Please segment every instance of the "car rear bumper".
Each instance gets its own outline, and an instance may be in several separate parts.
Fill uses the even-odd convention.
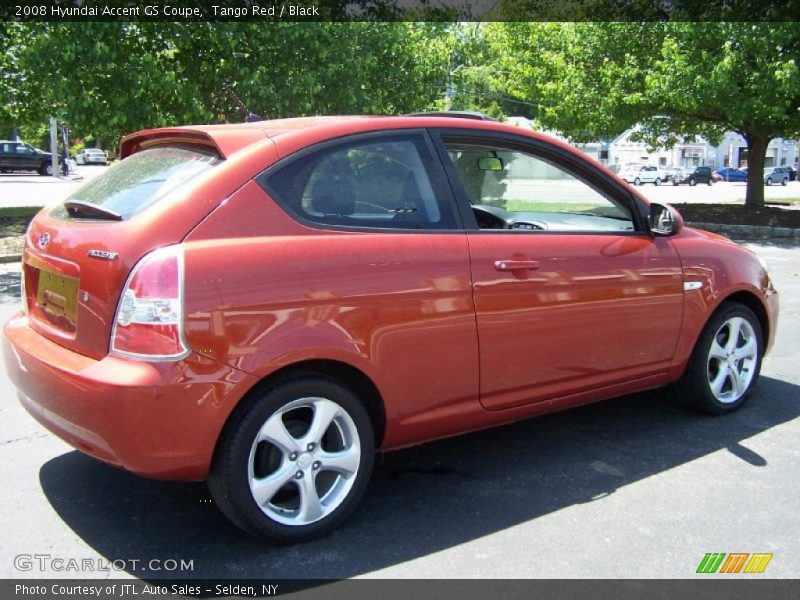
[[[182,361],[151,363],[110,356],[97,360],[81,355],[54,343],[31,329],[26,314],[18,313],[4,326],[3,355],[8,374],[18,390],[18,396],[24,408],[46,428],[82,452],[142,475],[167,479],[190,480],[202,479],[207,476],[217,439],[227,417],[240,398],[255,382],[252,376],[194,354]]]

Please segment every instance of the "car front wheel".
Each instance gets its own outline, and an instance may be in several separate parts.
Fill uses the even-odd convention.
[[[39,174],[43,176],[52,176],[53,174],[52,163],[50,162],[46,162],[41,165],[41,166],[39,170]]]
[[[690,186],[695,186],[697,182],[696,181],[694,178],[690,178],[688,182]]]
[[[661,180],[660,178],[656,178],[654,182],[655,187],[656,186],[660,186],[661,184]]]
[[[759,375],[764,348],[762,328],[754,313],[748,308],[738,303],[725,302],[708,322],[699,339],[683,376],[676,386],[678,397],[681,401],[701,411],[713,414],[722,414],[734,411],[744,404],[755,385]]]
[[[771,186],[772,184],[772,180],[771,178],[767,178],[765,182],[765,183],[767,186]]]
[[[268,389],[245,409],[235,413],[226,427],[216,451],[209,480],[211,494],[218,506],[229,519],[249,533],[279,543],[295,543],[321,536],[336,528],[355,508],[367,487],[373,464],[375,446],[372,425],[364,406],[352,392],[335,381],[312,375],[287,381]]]
[[[635,186],[639,186],[641,185],[641,181],[639,177],[635,178],[633,182]]]
[[[788,179],[784,178],[781,183],[782,186],[786,186],[788,182]]]

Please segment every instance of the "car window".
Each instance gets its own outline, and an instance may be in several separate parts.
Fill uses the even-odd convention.
[[[562,166],[540,157],[520,151],[486,146],[464,145],[459,142],[445,140],[445,145],[460,183],[469,201],[481,229],[509,229],[533,231],[617,232],[634,230],[633,220],[627,208],[606,195]]]
[[[295,160],[267,175],[263,183],[267,189],[289,212],[302,219],[325,225],[349,227],[375,227],[389,229],[450,229],[456,226],[455,217],[442,189],[442,181],[438,180],[431,171],[434,160],[421,135],[393,136],[382,140],[370,139],[346,143],[323,149]]]
[[[222,160],[202,148],[183,146],[178,147],[162,146],[141,151],[119,162],[69,196],[65,202],[73,200],[99,206],[119,214],[124,220],[132,217],[190,180],[212,168]],[[68,215],[65,207],[61,204],[52,214],[60,218],[64,218]]]

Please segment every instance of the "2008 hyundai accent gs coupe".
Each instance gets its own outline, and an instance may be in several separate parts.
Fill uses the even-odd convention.
[[[85,453],[143,475],[178,480],[207,479],[218,507],[241,528],[274,541],[294,542],[320,535],[337,526],[355,508],[370,478],[375,449],[393,449],[670,383],[682,400],[713,414],[740,408],[757,382],[761,361],[774,336],[779,301],[764,266],[755,254],[721,237],[686,227],[673,208],[648,202],[603,166],[554,139],[491,121],[442,115],[397,117],[319,117],[141,131],[123,138],[120,162],[58,206],[40,211],[27,232],[23,257],[24,309],[5,325],[4,358],[23,406],[46,427]]]

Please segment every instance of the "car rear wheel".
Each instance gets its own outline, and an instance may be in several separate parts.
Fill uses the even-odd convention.
[[[695,186],[697,182],[696,181],[694,178],[690,178],[688,182],[690,186]]]
[[[755,385],[759,375],[763,353],[763,332],[759,321],[750,309],[738,303],[725,302],[711,318],[702,332],[683,376],[675,386],[679,400],[703,412],[714,414],[722,414],[734,411],[744,404]]]
[[[709,186],[713,185],[713,179],[711,178],[709,178],[706,183],[707,183],[708,187]]]
[[[42,164],[39,170],[39,174],[43,176],[52,176],[53,174],[52,163],[48,161]]]
[[[633,182],[635,186],[639,186],[641,185],[641,181],[639,177],[636,177]]]
[[[781,183],[782,186],[786,186],[788,182],[788,179],[786,178],[784,178]]]
[[[765,183],[767,186],[771,186],[772,184],[772,178],[770,177],[768,177],[765,182]]]
[[[661,180],[660,178],[656,178],[654,182],[655,187],[656,186],[660,186],[661,184]]]
[[[353,393],[333,380],[313,375],[290,380],[269,388],[245,409],[235,413],[226,427],[216,451],[209,480],[211,494],[218,506],[229,519],[249,533],[279,543],[293,543],[307,540],[326,534],[338,526],[356,507],[368,484],[374,457],[374,435],[370,419],[363,405]]]

